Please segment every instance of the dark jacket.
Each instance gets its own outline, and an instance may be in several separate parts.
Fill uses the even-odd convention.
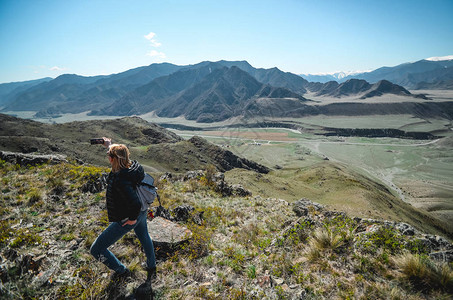
[[[110,222],[117,222],[127,218],[130,220],[136,220],[141,210],[141,204],[136,191],[136,185],[144,179],[144,171],[142,166],[137,161],[133,161],[131,167],[127,169],[123,169],[116,173],[110,172],[107,179],[107,186],[106,197],[108,217]]]

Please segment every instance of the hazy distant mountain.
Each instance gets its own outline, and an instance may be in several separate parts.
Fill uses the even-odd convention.
[[[353,75],[365,73],[366,72],[360,71],[350,71],[346,72],[338,72],[327,74],[300,74],[301,77],[309,81],[310,82],[315,82],[326,83],[330,81],[343,81],[343,79],[349,76],[353,76]]]
[[[11,99],[12,99],[18,94],[38,84],[52,80],[52,78],[48,77],[40,79],[27,81],[19,82],[6,83],[0,84],[0,105],[7,102]]]
[[[315,82],[326,83],[330,81],[335,81],[341,83],[353,79],[362,79],[372,83],[376,83],[382,80],[386,80],[410,89],[424,88],[422,89],[437,88],[451,89],[451,85],[447,81],[453,80],[453,56],[447,56],[445,57],[434,57],[411,63],[406,63],[398,65],[394,67],[383,67],[372,71],[362,72],[340,72],[329,74],[301,74],[300,76],[311,82]],[[448,83],[443,84],[438,83],[443,81]],[[417,85],[423,83],[420,87]]]
[[[421,60],[413,63],[407,63],[392,67],[383,67],[370,72],[353,75],[345,77],[343,80],[356,79],[363,79],[371,83],[375,83],[381,80],[387,80],[395,84],[401,85],[410,89],[415,88],[417,84],[423,82],[432,83],[453,78],[453,60]]]
[[[183,67],[165,63],[163,64],[153,64],[149,66],[132,69],[122,73],[105,76],[97,76],[87,77],[70,74],[64,74],[54,79],[34,86],[10,98],[4,103],[5,107],[4,110],[32,110],[39,111],[41,116],[47,115],[52,115],[69,112],[74,113],[95,109],[103,107],[120,98],[132,90],[158,77],[172,73]]]

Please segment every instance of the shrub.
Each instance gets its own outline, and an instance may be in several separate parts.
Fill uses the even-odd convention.
[[[359,239],[358,245],[365,251],[373,254],[377,252],[378,249],[386,250],[393,254],[396,253],[401,252],[401,250],[405,248],[405,242],[404,237],[394,232],[391,228],[379,227],[376,231],[364,235]]]
[[[278,244],[280,245],[284,245],[287,241],[294,245],[296,245],[307,240],[313,228],[313,224],[309,221],[305,220],[298,223],[293,227],[286,232],[284,234],[282,238],[278,240]]]
[[[189,224],[188,229],[191,229],[192,235],[188,243],[183,246],[182,249],[184,254],[188,255],[188,258],[192,260],[206,256],[209,252],[209,245],[213,232],[209,229],[204,226],[200,226],[193,224]]]

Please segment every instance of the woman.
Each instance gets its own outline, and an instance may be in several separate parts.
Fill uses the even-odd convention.
[[[110,224],[99,236],[92,245],[90,251],[93,256],[115,272],[112,277],[116,280],[121,280],[131,276],[131,271],[124,266],[107,248],[112,245],[128,232],[133,229],[140,242],[143,247],[147,258],[146,265],[146,269],[148,273],[147,282],[150,282],[155,275],[156,271],[156,265],[154,249],[152,241],[148,233],[147,224],[147,210],[141,211],[141,204],[136,191],[136,186],[144,179],[144,171],[142,166],[136,161],[130,161],[129,157],[130,153],[127,147],[121,144],[111,144],[111,140],[104,137],[104,146],[108,147],[108,158],[112,168],[107,180],[107,186],[106,197],[108,217]]]

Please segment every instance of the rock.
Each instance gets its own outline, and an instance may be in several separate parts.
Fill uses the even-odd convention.
[[[189,205],[182,205],[173,209],[174,215],[174,220],[178,222],[187,222],[191,216],[191,212],[195,210],[194,207],[193,207]]]
[[[204,174],[203,171],[199,170],[195,171],[189,171],[184,175],[182,180],[185,181],[193,179],[201,178]]]
[[[224,181],[225,176],[224,173],[220,172],[218,172],[212,176],[212,180],[213,182],[217,182]]]
[[[182,226],[161,217],[155,217],[152,221],[148,221],[148,231],[153,241],[154,246],[156,250],[156,256],[161,257],[168,257],[175,251],[184,243],[190,239],[192,235],[191,231],[185,227]]]
[[[451,263],[453,262],[453,250],[445,250],[447,251],[442,251],[430,253],[429,256],[431,258],[435,260],[444,262]]]
[[[222,180],[215,183],[215,191],[219,193],[224,197],[231,196],[233,193],[232,187]]]
[[[105,189],[107,185],[107,180],[108,174],[104,173],[100,176],[100,177],[94,180],[90,180],[81,186],[81,191],[85,193],[87,192],[94,193],[98,193]]]
[[[400,222],[402,223],[397,223],[395,224],[395,228],[399,231],[404,235],[411,236],[415,235],[415,229],[411,226],[408,224],[404,223]]]
[[[270,278],[272,279],[272,282],[274,286],[279,286],[283,284],[284,283],[284,279],[275,277]]]
[[[171,182],[173,178],[173,177],[172,173],[168,172],[165,173],[165,174],[160,177],[159,181],[161,182],[165,180],[166,181],[167,181]]]
[[[305,216],[308,214],[309,210],[310,207],[315,209],[316,210],[321,210],[325,207],[324,206],[318,203],[317,203],[305,198],[302,198],[294,203],[293,206],[293,210],[296,214],[296,215],[300,217]]]
[[[171,215],[169,210],[165,209],[163,206],[159,206],[157,207],[152,207],[153,215],[156,217],[160,217],[164,218],[168,220],[172,220],[173,219]]]
[[[66,156],[60,155],[35,155],[12,152],[0,151],[0,159],[8,162],[14,164],[18,164],[22,166],[26,166],[29,165],[34,166],[40,164],[49,163],[56,164],[62,162],[67,162]]]
[[[271,285],[271,279],[269,275],[266,275],[262,276],[258,278],[257,279],[258,285],[262,288],[267,287]]]
[[[41,272],[36,276],[34,277],[32,281],[32,285],[37,288],[43,286],[47,284],[51,284],[52,282],[52,276],[55,271],[54,269],[50,269],[43,272]]]
[[[252,193],[244,188],[243,187],[243,186],[239,184],[235,184],[231,186],[232,192],[232,194],[237,196],[242,197],[251,196],[252,194]]]

